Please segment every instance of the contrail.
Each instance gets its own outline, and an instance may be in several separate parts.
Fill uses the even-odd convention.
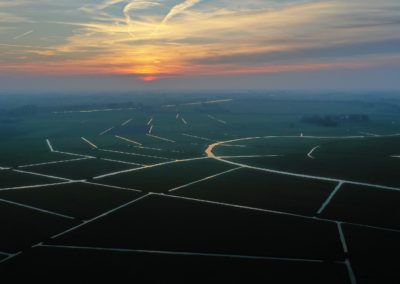
[[[141,1],[133,0],[125,6],[123,10],[123,14],[124,14],[126,19],[126,23],[129,25],[132,21],[131,17],[129,13],[132,10],[136,10],[149,8],[149,7],[158,5],[161,3],[150,1]]]
[[[23,37],[32,33],[33,31],[34,30],[29,30],[31,31],[28,31],[22,34],[18,35],[13,38],[15,40]]]
[[[164,18],[161,24],[162,25],[166,23],[168,21],[173,17],[181,13],[187,9],[193,6],[201,1],[202,0],[187,0],[183,2],[174,6]]]
[[[152,36],[158,32],[161,26],[162,26],[167,22],[173,17],[181,13],[187,9],[193,6],[201,1],[202,0],[187,0],[183,2],[174,6],[175,7],[171,8],[167,15],[166,15],[162,21],[156,28],[152,34]]]
[[[115,4],[121,3],[122,2],[126,2],[126,0],[112,0],[108,1],[104,1],[106,2],[99,5],[86,5],[82,7],[78,8],[78,10],[80,10],[91,13],[97,13],[97,12],[107,8]]]
[[[35,46],[28,45],[12,44],[8,44],[0,43],[0,46],[13,47],[18,47],[31,48],[35,48]]]

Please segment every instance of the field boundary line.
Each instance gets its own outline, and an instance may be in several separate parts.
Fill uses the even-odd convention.
[[[346,266],[350,280],[350,283],[352,284],[356,284],[357,282],[355,275],[353,270],[349,259],[346,259],[344,262]]]
[[[320,145],[313,147],[307,154],[308,157],[312,159],[314,159],[314,156],[313,158],[312,153],[320,147]]]
[[[54,152],[54,150],[49,140],[50,139],[46,139],[46,142],[51,152]]]
[[[34,167],[37,166],[47,165],[63,163],[79,161],[91,159],[93,158],[76,158],[78,159],[73,159],[63,160],[47,162],[32,164],[30,164],[18,166],[18,168]]]
[[[105,184],[98,183],[86,181],[81,181],[81,183],[89,184],[98,186],[103,187],[118,189],[132,191],[138,192],[142,192],[144,191],[136,189],[130,188],[117,186]]]
[[[175,143],[176,141],[169,139],[163,137],[157,136],[147,133],[146,135],[150,137],[152,137],[156,139],[162,140],[168,142]]]
[[[99,215],[83,222],[83,223],[77,225],[62,232],[55,235],[51,236],[51,239],[54,239],[59,237],[65,234],[75,230],[85,225],[94,221],[110,214],[120,209],[130,205],[147,197],[151,195],[152,194],[148,193],[146,194],[141,196],[135,199],[123,204],[118,206]]]
[[[92,156],[87,155],[77,154],[68,152],[58,151],[53,149],[55,148],[53,148],[51,143],[49,139],[46,139],[46,142],[49,147],[50,151],[54,153],[58,153],[68,155],[77,156],[87,158],[97,158]],[[80,138],[84,139],[86,142],[87,140],[82,137]],[[96,147],[97,149],[97,146]]]
[[[123,137],[116,135],[115,136],[115,137],[121,140],[128,141],[126,142],[132,143],[138,145],[140,145],[141,147],[142,144],[136,141]]]
[[[352,268],[350,260],[348,256],[348,252],[349,252],[347,244],[344,233],[342,227],[342,222],[336,222],[339,236],[342,246],[344,252],[346,257],[344,263],[346,267],[348,273],[349,279],[351,284],[356,284],[357,282],[354,272]]]
[[[342,225],[342,222],[338,222],[336,223],[337,225],[339,235],[342,245],[344,253],[348,253],[348,248],[344,234],[342,228],[341,223]]]
[[[97,157],[86,155],[73,153],[61,151],[55,150],[52,152],[57,153],[68,155],[81,157],[90,158],[95,158]]]
[[[335,195],[339,190],[345,182],[341,181],[338,184],[330,194],[323,204],[321,206],[317,212],[317,214],[321,214],[326,207],[330,202]]]
[[[232,172],[236,170],[243,168],[241,167],[235,167],[237,168],[230,169],[207,177],[182,185],[168,190],[168,192],[172,192],[192,185],[198,183],[208,180],[212,179],[221,175],[223,175],[227,173]]]
[[[174,160],[160,163],[148,165],[141,167],[129,169],[116,172],[113,172],[105,174],[98,176],[92,178],[94,179],[100,179],[106,177],[120,174],[125,173],[142,170],[144,169],[156,167],[170,164],[175,163],[186,162],[191,161],[204,159],[208,159],[208,157],[198,157],[194,158],[191,158],[179,160]]]
[[[67,182],[54,183],[44,184],[32,185],[24,186],[10,187],[4,188],[0,188],[0,191],[16,190],[27,189],[36,188],[49,187],[53,186],[69,184],[74,183],[80,182],[78,181],[65,181]]]
[[[158,254],[176,255],[193,256],[198,256],[221,257],[236,258],[249,259],[272,260],[284,261],[299,262],[306,262],[323,263],[324,261],[320,259],[295,258],[283,257],[259,256],[244,255],[230,254],[208,253],[194,252],[178,251],[158,250],[135,249],[113,248],[94,247],[86,246],[63,245],[43,244],[38,244],[37,247],[61,248],[70,249],[75,249],[104,251],[125,252],[141,253]]]
[[[393,232],[400,233],[400,229],[396,229],[384,227],[370,225],[337,220],[305,215],[275,210],[260,208],[242,205],[222,202],[215,201],[195,198],[187,197],[178,195],[174,195],[162,193],[157,193],[153,192],[150,194],[161,196],[192,201],[223,206],[255,211],[293,217],[301,218],[311,220],[324,222],[335,223],[340,222],[344,224],[373,229],[380,230],[389,231]]]
[[[2,202],[18,206],[26,208],[37,211],[39,212],[57,216],[60,217],[70,219],[75,219],[75,218],[70,216],[58,213],[48,210],[47,210],[32,206],[21,203],[8,200],[1,198],[0,197],[0,202]]]
[[[0,260],[0,264],[5,262],[21,254],[23,252],[21,251],[18,252],[13,254],[9,254],[7,257],[2,260]]]
[[[106,161],[119,163],[126,164],[141,166],[144,166],[144,164],[141,164],[130,162],[117,160],[105,158],[99,158],[102,160]]]
[[[99,136],[101,136],[105,134],[115,128],[114,126],[112,127],[111,127],[103,131],[104,132],[99,133]]]
[[[373,184],[342,179],[325,177],[305,174],[296,173],[265,168],[257,167],[231,161],[227,160],[215,155],[212,151],[215,147],[219,146],[222,144],[240,141],[247,140],[251,140],[263,138],[306,138],[333,139],[337,139],[341,138],[344,139],[365,138],[365,136],[345,136],[339,137],[309,136],[265,136],[263,137],[253,137],[241,138],[230,140],[217,142],[209,145],[205,151],[206,155],[209,157],[219,161],[238,166],[243,166],[241,167],[277,174],[292,176],[303,178],[319,180],[339,183],[341,182],[351,184],[383,189],[388,190],[400,191],[400,188],[382,185]],[[387,137],[400,136],[400,134],[395,134],[391,135],[382,135],[377,137]]]
[[[128,120],[123,122],[121,125],[122,126],[124,126],[131,122],[133,119],[134,118],[132,118],[128,119]]]
[[[104,149],[99,149],[100,151],[107,152],[122,154],[127,155],[137,156],[153,158],[160,159],[169,160],[173,160],[175,159],[163,157],[150,155],[138,154],[139,153],[125,152],[112,150]]]
[[[39,176],[55,179],[57,179],[67,181],[74,181],[74,180],[66,178],[59,177],[51,175],[48,175],[34,172],[19,170],[15,169],[12,171],[17,172],[27,174]]]
[[[275,154],[271,154],[269,155],[245,155],[229,156],[218,156],[216,157],[226,159],[233,158],[250,158],[267,157],[277,157],[282,156],[284,155]]]
[[[207,138],[198,136],[185,133],[182,133],[181,135],[193,138],[202,140],[212,142],[216,142],[216,140],[214,140]]]
[[[92,147],[95,149],[99,149],[97,148],[99,147],[87,139],[83,137],[80,138],[87,143]]]

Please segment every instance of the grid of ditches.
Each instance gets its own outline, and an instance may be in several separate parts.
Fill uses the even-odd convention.
[[[60,151],[53,148],[51,141],[47,138],[45,142],[51,152],[71,156],[71,159],[17,166],[12,168],[4,167],[0,168],[1,171],[11,171],[21,174],[34,175],[51,179],[57,181],[52,183],[3,188],[0,191],[7,191],[25,189],[38,189],[46,187],[55,187],[68,184],[89,184],[93,186],[137,192],[140,196],[87,220],[79,220],[75,217],[13,201],[0,198],[0,202],[7,203],[37,211],[43,214],[48,214],[67,219],[75,220],[77,224],[50,237],[50,239],[56,239],[77,229],[86,226],[92,222],[149,197],[154,196],[177,199],[188,201],[242,209],[281,215],[304,219],[314,222],[324,222],[336,224],[339,237],[345,258],[334,262],[345,266],[351,283],[357,283],[348,254],[349,253],[345,235],[342,229],[342,224],[395,232],[400,233],[398,229],[349,222],[321,217],[321,214],[337,192],[341,189],[344,184],[351,184],[393,191],[400,191],[400,188],[358,182],[347,180],[308,175],[257,167],[228,160],[228,158],[255,157],[260,155],[238,156],[217,156],[212,152],[213,148],[226,144],[246,140],[270,138],[282,138],[278,136],[263,136],[237,139],[233,140],[216,142],[209,145],[204,156],[182,159],[169,158],[158,155],[146,155],[138,153],[116,151],[109,149],[103,149],[82,136],[83,141],[90,145],[99,155],[95,156]],[[183,188],[191,186],[243,168],[261,172],[336,183],[328,197],[313,216],[246,206],[241,205],[187,197],[173,194]],[[164,193],[157,193],[135,188],[124,187],[101,183],[102,178],[145,169],[171,165],[177,163],[184,163],[205,159],[213,159],[235,166],[229,169],[170,189]],[[66,163],[73,163],[92,159],[99,159],[110,162],[131,165],[133,167],[120,171],[107,173],[88,179],[78,180],[57,176],[38,173],[29,169],[37,166]],[[311,259],[270,256],[253,256],[249,255],[221,254],[180,251],[155,251],[143,249],[115,248],[86,247],[52,244],[45,241],[31,245],[33,247],[50,247],[70,249],[86,249],[125,252],[131,252],[185,255],[248,258],[297,262],[314,262],[323,263],[324,259]],[[141,156],[159,160],[161,162],[147,165],[137,163],[105,158],[100,157],[101,152],[117,153],[122,155]],[[22,254],[22,250],[13,252],[0,252],[4,257],[0,262],[3,263]],[[152,149],[141,145],[137,142],[117,135],[116,138],[124,140],[128,143],[139,144],[133,147],[139,149]],[[364,137],[321,137],[315,136],[309,137],[301,136],[305,138],[322,139],[331,139],[344,138],[355,139]],[[188,134],[182,134],[188,137],[214,142],[210,139]],[[174,142],[167,138],[149,135],[155,139],[162,139],[166,141]],[[309,158],[313,158],[312,153],[319,147],[316,146],[307,154]],[[291,136],[281,136],[285,138],[291,138]]]

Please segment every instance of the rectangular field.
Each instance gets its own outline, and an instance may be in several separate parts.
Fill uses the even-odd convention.
[[[249,169],[243,168],[211,179],[176,190],[171,194],[235,204],[295,213],[313,216],[334,188],[334,184],[329,182],[325,182],[286,176]]]
[[[88,219],[120,205],[138,197],[140,194],[137,192],[94,185],[81,183],[74,183],[72,184],[67,184],[41,188],[0,191],[0,198],[13,201],[70,216],[83,220]]]
[[[3,275],[19,279],[23,275],[32,279],[46,279],[50,277],[61,277],[72,281],[77,278],[90,282],[94,276],[110,282],[115,281],[115,277],[123,275],[124,281],[130,281],[134,282],[142,280],[147,283],[237,283],[260,282],[289,283],[294,282],[316,284],[324,283],[329,284],[341,283],[345,284],[349,283],[345,265],[332,263],[315,263],[257,259],[234,258],[228,257],[182,255],[136,252],[123,252],[99,250],[61,248],[37,247],[6,263]]]
[[[10,170],[0,170],[0,189],[12,187],[29,186],[34,185],[54,183],[60,182],[60,180],[46,177],[23,173],[17,172]],[[20,169],[29,171],[32,169]]]
[[[398,178],[398,169],[400,165],[400,159],[387,156],[369,156],[361,153],[357,157],[341,156],[337,154],[331,154],[330,156],[318,157],[319,148],[313,155],[314,159],[308,157],[307,153],[299,154],[289,154],[277,157],[243,158],[231,158],[228,160],[252,166],[288,172],[302,174],[332,178],[389,186],[400,187],[400,182]]]
[[[138,167],[134,165],[130,165],[122,163],[106,161],[98,159],[89,159],[80,161],[58,164],[54,164],[39,166],[34,167],[30,168],[31,171],[47,175],[52,175],[69,179],[73,179],[77,180],[84,179],[90,179],[95,176],[111,172],[123,170]]]
[[[11,253],[18,252],[46,239],[53,234],[60,232],[78,223],[77,221],[59,217],[18,206],[0,202],[0,224],[2,224],[2,232],[0,235],[0,251]]]
[[[24,137],[21,139],[14,139],[10,140],[8,139],[0,142],[0,167],[14,167],[31,164],[55,161],[60,160],[69,159],[72,157],[67,155],[54,152],[51,152],[44,138],[36,139],[28,139]],[[6,138],[3,138],[0,136],[1,140]]]
[[[382,189],[349,184],[344,184],[339,190],[328,205],[323,212],[322,216],[329,218],[337,219],[351,222],[384,227],[400,229],[400,211],[399,207],[400,201],[400,191],[395,191]]]
[[[227,254],[236,254],[250,256],[264,256],[340,260],[343,256],[341,245],[337,231],[336,224],[313,220],[217,205],[185,200],[165,196],[151,195],[100,219],[48,241],[53,244],[100,247],[174,251]]]
[[[98,179],[94,180],[102,183],[120,186],[125,186],[142,190],[156,192],[165,192],[175,187],[207,177],[232,168],[232,166],[210,159],[204,159],[202,160],[198,160],[183,162],[175,162],[156,167],[148,168]]]
[[[385,231],[359,227],[348,225],[344,225],[343,228],[349,250],[349,257],[356,276],[359,283],[398,283],[399,276],[398,267],[398,257],[400,253],[400,248],[398,244],[400,233],[396,232]]]

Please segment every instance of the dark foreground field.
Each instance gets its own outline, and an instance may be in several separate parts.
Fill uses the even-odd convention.
[[[283,95],[281,99],[267,94],[245,99],[241,96],[179,97],[170,98],[161,96],[153,100],[129,97],[132,101],[143,99],[143,104],[129,102],[129,108],[118,107],[114,110],[96,105],[39,108],[34,112],[3,111],[0,116],[0,220],[3,229],[0,235],[0,270],[3,278],[28,276],[33,279],[82,282],[100,277],[109,281],[128,280],[150,283],[186,282],[191,283],[400,283],[396,259],[400,253],[400,181],[398,173],[400,166],[400,107],[395,99],[382,101],[369,97],[316,97]],[[329,125],[320,124],[320,117],[330,121]]]

